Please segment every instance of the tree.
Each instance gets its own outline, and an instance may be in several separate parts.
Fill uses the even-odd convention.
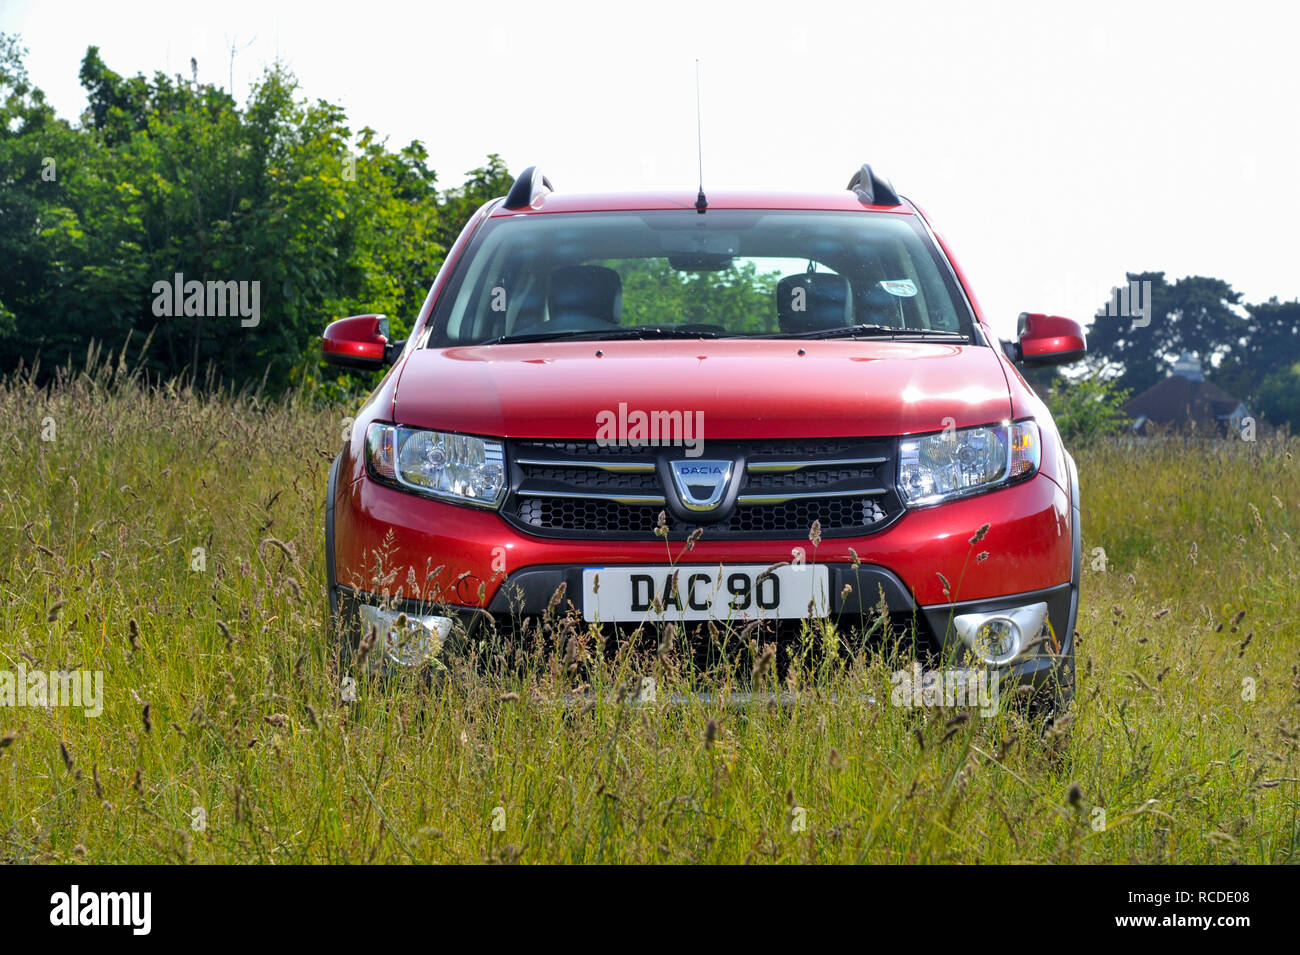
[[[43,233],[59,230],[62,223],[75,216],[68,207],[69,172],[80,158],[86,144],[66,122],[57,119],[40,90],[31,85],[22,60],[25,53],[17,38],[0,33],[0,367],[10,368],[29,355],[24,347],[25,337],[50,324],[53,313],[44,307],[30,308],[30,302],[39,302],[49,288],[66,279],[59,266],[57,251]]]
[[[503,161],[494,154],[461,188],[441,193],[420,142],[393,150],[369,127],[354,138],[341,107],[301,97],[294,76],[279,66],[268,68],[242,107],[222,88],[178,76],[126,77],[110,69],[92,45],[79,72],[89,103],[79,126],[59,120],[27,79],[17,39],[0,35],[0,360],[5,368],[40,358],[46,368],[82,358],[91,339],[116,352],[129,340],[152,339],[145,363],[160,375],[213,376],[234,384],[266,380],[273,389],[321,376],[317,337],[330,319],[366,310],[388,314],[396,335],[408,330],[451,242],[479,204],[506,191],[511,181]],[[177,275],[204,288],[240,288],[257,316],[212,314],[211,298],[178,314],[168,289]],[[45,158],[57,165],[56,179],[41,178]]]
[[[1267,420],[1276,424],[1289,424],[1294,432],[1300,425],[1300,360],[1277,368],[1263,378],[1253,398],[1255,410]]]
[[[1294,425],[1300,425],[1300,415],[1285,411],[1290,406],[1279,389],[1286,382],[1291,381],[1290,370],[1300,359],[1300,302],[1280,302],[1274,297],[1266,302],[1248,306],[1247,335],[1241,346],[1229,355],[1212,374],[1212,380],[1230,393],[1245,400],[1250,407],[1276,422],[1290,421]],[[1273,382],[1266,390],[1265,382]]]
[[[1088,366],[1093,373],[1116,379],[1120,387],[1137,393],[1145,390],[1167,375],[1172,361],[1185,352],[1198,357],[1204,373],[1212,372],[1217,363],[1241,346],[1250,329],[1244,316],[1238,312],[1242,298],[1226,281],[1192,275],[1169,283],[1163,272],[1127,273],[1125,286],[1141,290],[1135,301],[1131,297],[1128,314],[1111,316],[1103,304],[1088,332],[1089,353]]]

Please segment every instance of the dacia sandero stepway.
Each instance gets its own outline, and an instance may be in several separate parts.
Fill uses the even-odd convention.
[[[391,665],[418,663],[427,652],[453,653],[455,642],[562,611],[614,633],[675,623],[681,633],[715,622],[790,629],[813,617],[856,622],[888,612],[935,653],[952,652],[1021,683],[1071,693],[1081,554],[1078,474],[1047,409],[1016,367],[1078,360],[1086,349],[1082,327],[1065,317],[1022,313],[1017,341],[1001,341],[985,319],[955,259],[920,209],[864,164],[843,191],[809,195],[754,193],[565,195],[532,167],[472,218],[448,253],[407,339],[393,342],[383,315],[356,315],[332,323],[322,338],[325,358],[352,367],[389,370],[362,408],[330,473],[324,516],[330,617],[346,649],[366,632],[383,640],[373,655]]]

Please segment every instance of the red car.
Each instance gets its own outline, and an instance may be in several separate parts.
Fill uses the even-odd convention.
[[[1044,314],[1022,314],[1018,342],[1001,342],[983,317],[959,267],[920,209],[864,165],[844,191],[812,195],[745,193],[564,195],[530,167],[505,196],[479,209],[449,252],[407,340],[392,342],[383,316],[363,315],[337,320],[324,332],[323,355],[341,365],[390,370],[363,407],[330,474],[326,512],[328,586],[332,615],[349,645],[363,632],[378,632],[388,662],[411,664],[482,628],[507,629],[558,605],[596,625],[765,621],[776,632],[812,615],[860,622],[881,603],[934,652],[956,651],[1014,679],[1071,690],[1080,570],[1080,516],[1077,471],[1046,409],[1016,366],[1070,362],[1085,354],[1085,335],[1077,322]]]

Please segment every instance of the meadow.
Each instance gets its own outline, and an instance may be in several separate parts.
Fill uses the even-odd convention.
[[[1283,863],[1297,860],[1300,708],[1297,566],[1300,514],[1300,441],[1103,440],[1075,448],[1083,482],[1084,572],[1075,703],[1051,725],[1012,704],[987,719],[972,711],[891,706],[888,687],[899,658],[864,652],[843,654],[781,682],[756,653],[753,678],[782,703],[668,702],[686,680],[669,653],[655,659],[656,702],[629,699],[633,660],[584,659],[585,700],[574,701],[573,642],[539,647],[527,668],[460,670],[455,680],[361,674],[353,701],[340,694],[340,661],[325,637],[322,541],[323,488],[350,409],[303,393],[272,400],[146,382],[119,360],[93,356],[90,369],[39,387],[22,374],[0,385],[0,671],[102,670],[103,709],[0,705],[0,861],[228,863],[375,862],[808,862]]]

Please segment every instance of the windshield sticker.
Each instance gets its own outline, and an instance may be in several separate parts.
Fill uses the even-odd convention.
[[[893,295],[900,297],[913,297],[917,295],[917,289],[915,285],[911,280],[902,279],[900,280],[883,280],[878,283],[884,290]]]

